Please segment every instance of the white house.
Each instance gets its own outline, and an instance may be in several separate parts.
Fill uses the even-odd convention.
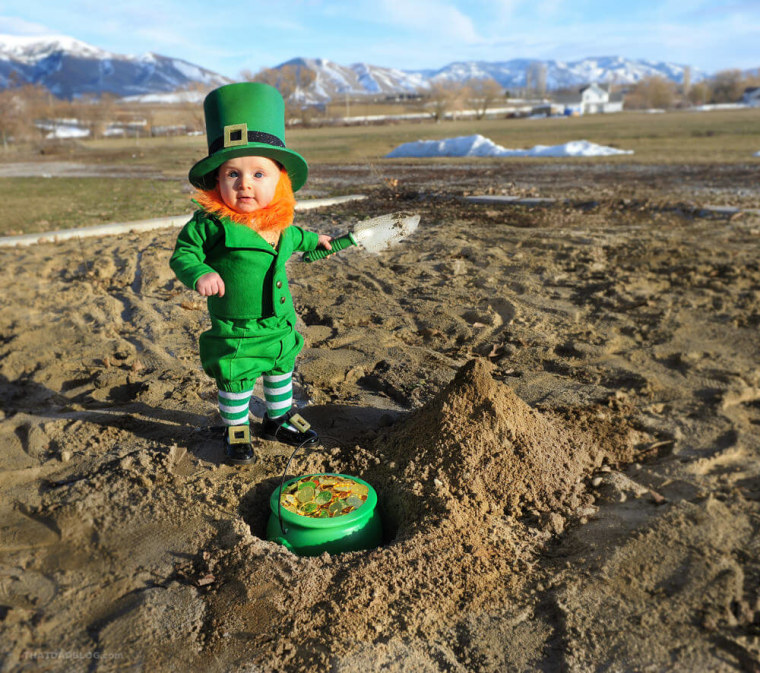
[[[754,107],[760,107],[760,87],[751,87],[745,89],[742,99],[742,103]]]
[[[573,115],[620,112],[623,108],[623,95],[619,93],[611,93],[608,89],[593,83],[580,88],[576,92],[556,94],[554,98],[556,104],[564,107],[564,114]]]

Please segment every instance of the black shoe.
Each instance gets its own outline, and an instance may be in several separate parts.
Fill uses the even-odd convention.
[[[245,465],[254,462],[254,454],[250,436],[250,429],[248,425],[241,425],[239,426],[230,426],[226,428],[224,437],[226,457],[228,462],[234,465]]]
[[[292,408],[289,412],[272,420],[266,415],[263,420],[262,433],[263,438],[272,441],[277,441],[295,446],[308,445],[316,443],[319,438],[315,431],[310,429],[310,424],[297,413]],[[297,430],[295,431],[282,427],[286,422]]]

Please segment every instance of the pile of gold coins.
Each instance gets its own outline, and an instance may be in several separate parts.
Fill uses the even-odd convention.
[[[345,477],[326,475],[321,475],[302,478],[286,487],[281,496],[281,505],[287,510],[302,516],[314,518],[331,518],[347,514],[359,508],[368,498],[368,487]]]

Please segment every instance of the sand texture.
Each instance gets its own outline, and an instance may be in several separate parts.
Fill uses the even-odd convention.
[[[293,459],[288,476],[327,471],[358,475],[377,489],[386,533],[383,546],[371,551],[301,559],[265,538],[269,499],[292,451],[287,445],[255,439],[256,464],[241,469],[224,465],[214,383],[200,370],[196,339],[209,323],[203,301],[178,283],[168,266],[177,229],[47,243],[0,251],[0,281],[6,290],[0,308],[0,630],[2,671],[290,671],[495,672],[760,671],[760,218],[752,213],[708,217],[701,207],[714,202],[757,209],[760,195],[750,168],[488,164],[487,168],[458,164],[384,166],[393,181],[361,166],[315,169],[310,185],[314,195],[364,191],[368,200],[298,214],[299,225],[337,235],[356,220],[398,210],[421,215],[420,227],[409,240],[378,256],[354,248],[312,264],[290,261],[291,286],[306,343],[297,365],[297,396],[323,442]],[[530,207],[468,203],[461,196],[490,193],[556,198],[554,205]]]

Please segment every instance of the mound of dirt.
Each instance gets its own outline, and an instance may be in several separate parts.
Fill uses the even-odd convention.
[[[545,416],[530,407],[509,387],[493,378],[493,364],[476,358],[463,366],[452,381],[439,395],[376,443],[376,451],[387,465],[396,467],[394,478],[384,482],[390,515],[401,528],[417,527],[419,521],[432,514],[440,518],[461,516],[470,509],[518,517],[527,510],[537,514],[581,505],[582,479],[606,459],[617,459],[615,445],[598,446],[584,433]],[[419,494],[424,491],[424,507],[418,507]],[[414,506],[404,502],[406,494],[411,494]]]

